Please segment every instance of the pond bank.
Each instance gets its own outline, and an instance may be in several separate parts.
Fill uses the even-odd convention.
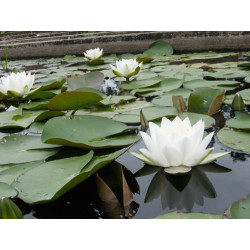
[[[128,51],[131,53],[140,53],[146,50],[151,43],[157,40],[164,40],[170,43],[174,49],[175,53],[182,52],[204,51],[209,50],[217,51],[221,50],[225,51],[246,50],[250,49],[250,32],[246,31],[239,31],[233,32],[229,31],[209,31],[205,32],[201,31],[181,32],[177,31],[175,32],[143,31],[140,32],[133,31],[129,32],[96,32],[92,33],[74,32],[20,32],[8,33],[0,35],[0,56],[1,58],[5,57],[5,49],[8,48],[8,58],[16,58],[20,59],[25,58],[46,57],[63,56],[67,54],[82,55],[83,51],[91,48],[102,47],[107,54],[114,53],[120,54]]]

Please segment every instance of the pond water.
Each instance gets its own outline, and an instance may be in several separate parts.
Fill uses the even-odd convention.
[[[121,166],[129,188],[132,193],[132,200],[129,205],[128,211],[126,218],[150,218],[173,211],[184,212],[197,212],[213,214],[222,214],[230,207],[232,203],[246,197],[250,192],[250,154],[223,145],[215,136],[208,147],[214,147],[215,152],[231,151],[231,153],[217,160],[215,164],[195,167],[191,172],[182,176],[172,176],[167,174],[160,168],[146,165],[128,152],[125,153],[116,159],[116,164]],[[30,205],[19,199],[14,199],[15,202],[23,212],[25,219],[42,218],[124,218],[124,211],[118,206],[109,207],[102,202],[98,195],[96,176],[92,175],[91,177],[71,190],[67,193],[53,202],[37,205]],[[74,61],[68,62],[67,59],[57,61],[42,59],[36,59],[36,63],[25,63],[21,61],[12,62],[17,68],[39,74],[41,82],[49,74],[56,74],[55,78],[63,74],[70,73],[71,70],[76,71],[78,66],[85,65],[81,62],[81,58],[71,57]],[[249,57],[240,55],[236,56],[215,58],[195,58],[188,62],[194,64],[204,64],[201,68],[205,71],[210,72],[205,64],[232,63],[242,61],[250,61]],[[223,104],[219,112],[213,115],[216,122],[215,125],[209,127],[207,131],[213,131],[217,132],[225,126],[225,121],[235,116],[229,104]],[[82,151],[72,149],[64,147],[60,152],[65,156],[81,155]],[[236,80],[241,82],[241,86],[236,89],[227,91],[228,94],[236,93],[237,91],[249,88],[249,83],[245,82],[241,76]],[[129,149],[135,152],[144,147],[144,143],[141,139]],[[179,59],[169,65],[180,65],[186,62]],[[110,168],[109,164],[98,172],[103,173]],[[111,82],[115,92],[118,93],[118,87]],[[107,82],[109,78],[104,81],[103,89],[106,89]],[[150,102],[154,97],[150,96],[145,99]],[[62,73],[61,65],[67,66],[63,68],[66,71]],[[3,131],[0,135],[4,135],[9,134]],[[247,111],[250,111],[249,106],[246,107]],[[51,73],[54,69],[56,73]],[[119,83],[120,79],[115,79]],[[29,132],[26,130],[21,133]]]

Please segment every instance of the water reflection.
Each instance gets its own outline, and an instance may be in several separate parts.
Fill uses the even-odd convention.
[[[201,206],[205,205],[204,204],[204,197],[214,199],[217,195],[212,183],[206,175],[206,171],[208,172],[221,173],[230,172],[231,170],[215,164],[215,163],[208,166],[202,166],[194,168],[192,171],[185,175],[179,176],[170,175],[166,173],[163,169],[158,167],[154,167],[146,165],[135,174],[136,178],[137,177],[148,175],[155,173],[148,187],[144,201],[144,203],[148,203],[160,197],[162,209],[168,208],[172,210],[172,209],[183,210],[191,211],[195,203]]]

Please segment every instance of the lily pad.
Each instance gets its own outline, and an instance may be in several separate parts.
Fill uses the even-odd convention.
[[[18,197],[28,203],[43,203],[48,202],[54,200],[58,198],[83,181],[88,178],[94,173],[103,167],[111,162],[127,150],[128,149],[123,149],[107,155],[95,156],[93,158],[93,153],[91,150],[88,154],[78,157],[74,157],[57,160],[48,162],[41,165],[37,167],[33,168],[21,175],[17,179],[12,185],[14,187],[19,191]]]
[[[23,103],[19,105],[19,108],[21,108],[25,110],[37,110],[48,109],[48,106],[49,100],[45,100],[41,101],[27,103]]]
[[[48,107],[51,110],[76,110],[87,106],[92,105],[97,103],[103,99],[103,94],[101,93],[97,93],[97,91],[93,91],[90,89],[86,90],[84,88],[81,92],[81,88],[76,91],[64,92],[56,96],[50,100]]]
[[[240,82],[234,81],[211,81],[199,79],[196,80],[188,81],[183,84],[183,87],[189,89],[193,89],[205,87],[215,88],[216,89],[220,89],[231,90],[237,88],[240,84]]]
[[[177,89],[181,87],[183,83],[183,79],[169,78],[170,79],[166,79],[160,82],[157,86],[144,88],[136,89],[131,92],[132,94],[136,94],[142,96],[144,96],[159,95],[172,90]]]
[[[172,212],[170,213],[164,214],[153,218],[156,219],[223,219],[224,217],[223,215],[215,214],[196,213],[184,213],[176,212]]]
[[[235,115],[235,117],[226,121],[226,125],[233,128],[245,130],[250,130],[250,115],[249,113],[237,112],[236,110]]]
[[[37,87],[40,87],[40,89],[38,89],[43,91],[46,90],[56,89],[61,87],[66,81],[65,77],[62,77],[56,80],[55,79],[47,81],[48,82],[44,82],[40,84],[36,84],[33,86]]]
[[[18,193],[17,192],[14,188],[7,184],[2,182],[0,182],[0,198],[6,197],[7,198],[11,198],[15,197]]]
[[[162,117],[174,117],[179,114],[178,113],[176,109],[177,108],[171,107],[145,107],[147,108],[143,108],[142,111],[144,115],[148,121],[152,121],[158,119]],[[118,114],[113,117],[113,121],[114,120],[122,122],[129,124],[139,124],[140,122],[140,110],[137,109],[137,110],[128,111],[121,114]]]
[[[13,164],[29,162],[43,160],[54,154],[59,150],[54,147],[59,147],[55,145],[44,144],[41,142],[41,138],[37,136],[19,135],[13,135],[9,136],[6,136],[1,139],[0,150],[0,154],[5,156],[0,158],[0,165],[9,164]]]
[[[126,133],[130,129],[122,123],[107,118],[96,116],[86,115],[84,116],[74,116],[72,120],[69,117],[55,118],[48,121],[45,125],[42,135],[42,141],[45,143],[55,144],[73,147],[85,148],[86,149],[91,149],[119,147],[125,146],[135,142],[140,138],[134,133]]]
[[[44,123],[40,122],[34,122],[34,124],[33,122],[29,128],[29,131],[32,133],[42,133],[44,127]]]
[[[246,105],[250,105],[250,89],[246,89],[242,90],[236,93],[240,94],[243,100]],[[225,98],[224,103],[229,104],[231,104],[233,100],[235,95],[234,94],[232,95],[226,95]]]
[[[172,100],[172,96],[181,96],[185,99],[183,100],[187,100],[191,92],[191,90],[183,88],[178,88],[180,89],[175,89],[168,92],[164,94],[154,98],[152,101],[153,104],[161,106],[173,106]]]
[[[250,219],[250,195],[248,195],[248,196],[240,201],[233,203],[230,209],[230,214],[232,219]]]
[[[250,134],[248,131],[231,129],[229,128],[223,128],[217,133],[217,137],[221,143],[231,148],[242,151],[250,153],[250,143],[249,145],[250,138]]]
[[[216,71],[214,72],[204,72],[204,76],[206,77],[218,79],[228,79],[245,78],[248,74],[249,76],[249,72],[247,71],[241,70],[237,68],[234,68],[230,69],[216,69]]]
[[[130,82],[119,85],[122,89],[130,90],[134,89],[150,87],[154,86],[160,83],[163,79],[164,78],[159,77],[155,77],[153,78],[142,80],[134,80]]]
[[[214,89],[210,88],[199,88],[192,92],[189,97],[188,102],[188,111],[191,112],[205,114],[211,115],[215,113],[220,109],[224,95],[224,91]]]
[[[142,54],[149,56],[160,56],[171,55],[173,54],[173,50],[172,46],[168,43],[162,40],[160,40],[155,42],[150,45],[148,50],[147,50]]]

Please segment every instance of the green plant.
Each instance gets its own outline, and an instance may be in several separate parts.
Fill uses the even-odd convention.
[[[7,72],[8,68],[8,64],[7,53],[7,49],[6,47],[5,58],[5,63],[3,62],[1,58],[0,57],[0,62],[4,72]]]

